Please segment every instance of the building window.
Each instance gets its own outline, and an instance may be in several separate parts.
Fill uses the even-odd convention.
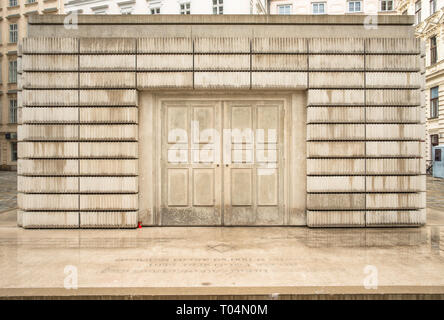
[[[436,63],[437,61],[437,49],[436,36],[430,38],[430,64],[432,65]]]
[[[436,12],[436,0],[430,0],[430,15]]]
[[[439,135],[437,134],[433,134],[431,135],[430,136],[430,144],[431,154],[433,154],[433,147],[439,145]]]
[[[292,6],[293,5],[279,5],[278,8],[278,14],[281,14],[286,15],[291,14]]]
[[[315,14],[325,14],[325,3],[312,3],[312,13]]]
[[[421,0],[419,0],[415,2],[415,23],[418,24],[421,22]]]
[[[18,25],[16,24],[10,24],[9,27],[9,42],[12,43],[17,43],[18,39]]]
[[[361,12],[361,1],[349,1],[348,4],[348,11],[351,13],[357,12]]]
[[[18,0],[9,0],[9,7],[13,7],[18,6]]]
[[[28,5],[29,4],[36,3],[36,0],[27,0]]]
[[[15,162],[16,160],[17,162],[17,142],[11,142],[11,161]]]
[[[9,61],[9,83],[16,83],[17,81],[17,60],[12,60],[14,61]]]
[[[189,16],[190,12],[190,2],[185,2],[187,3],[181,3],[180,6],[180,14],[184,14],[182,15],[188,14]]]
[[[10,99],[9,102],[9,122],[12,123],[17,123],[17,99]]]
[[[380,5],[380,11],[392,11],[393,9],[393,0],[381,0]]]
[[[430,89],[430,118],[436,118],[438,117],[439,103],[439,96],[438,91],[439,87],[438,86]]]
[[[223,14],[223,0],[212,0],[213,2],[213,14]]]
[[[150,11],[151,14],[160,14],[160,7],[154,7],[156,8],[151,8]]]

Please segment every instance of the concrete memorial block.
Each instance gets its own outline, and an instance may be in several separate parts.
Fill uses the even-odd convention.
[[[330,159],[307,159],[307,175],[342,175],[340,174],[348,175],[365,175],[366,171],[365,164],[365,159],[350,159],[345,158],[341,159]]]
[[[425,181],[422,176],[368,176],[366,179],[366,190],[370,192],[417,192],[426,190]]]
[[[206,89],[204,88],[213,89],[220,88],[218,89],[229,88],[249,88],[250,84],[250,72],[197,72],[194,76],[194,80],[195,88],[199,88]]]
[[[345,226],[354,227],[364,227],[366,224],[365,211],[315,211],[307,210],[307,225],[314,227],[341,227]]]
[[[79,87],[78,78],[78,74],[75,72],[25,72],[23,76],[22,83],[22,87],[25,89],[54,88],[66,88],[70,89]]]
[[[175,70],[180,71],[189,70],[193,70],[193,55],[189,54],[139,54],[137,57],[137,71],[154,71],[159,70],[163,71],[168,70]],[[196,62],[198,57],[204,57],[202,56],[196,56]]]
[[[420,141],[367,141],[366,144],[366,152],[367,156],[372,157],[420,157],[422,153]]]
[[[23,106],[39,106],[43,107],[52,106],[78,106],[78,90],[22,90],[23,100]]]
[[[194,70],[250,70],[250,55],[228,54],[219,54],[215,55],[205,54],[198,54],[194,56]]]
[[[32,55],[28,55],[24,54],[22,58],[22,68],[24,72],[29,71],[74,71],[78,70],[78,57],[75,55],[62,55],[52,54],[44,55],[38,54]]]
[[[97,107],[91,108],[87,107],[83,107],[79,109],[80,117],[80,123],[128,123],[137,124],[138,120],[138,109],[135,107]]]
[[[80,210],[138,210],[138,195],[136,194],[80,194]]]
[[[365,176],[307,176],[307,192],[364,192],[366,188],[365,187]]]
[[[365,112],[365,107],[357,107],[354,106],[348,107],[332,106],[330,107],[311,107],[307,108],[307,123],[333,123],[337,122],[341,123],[348,122],[364,122],[366,113]],[[367,113],[367,121],[370,116],[368,111]]]
[[[421,65],[421,61],[417,55],[410,55],[388,54],[379,55],[377,54],[370,55],[366,55],[366,64],[365,68],[369,71],[377,71],[375,70],[384,71],[420,71]]]
[[[18,175],[29,176],[62,176],[77,175],[79,172],[79,161],[71,159],[19,159],[18,164]]]
[[[365,142],[360,141],[340,142],[333,141],[329,142],[321,141],[311,141],[307,143],[307,157],[323,157],[327,158],[336,157],[365,157]]]
[[[136,228],[138,225],[138,215],[137,211],[125,211],[121,212],[111,211],[107,212],[94,211],[90,212],[80,212],[80,227],[83,228]]]
[[[376,30],[363,29],[363,17],[354,16],[284,17],[216,17],[212,16],[166,17],[145,16],[131,17],[106,16],[106,23],[101,17],[81,16],[81,28],[74,31],[66,29],[60,17],[30,16],[29,36],[24,41],[19,90],[23,88],[18,111],[20,120],[18,154],[20,224],[26,227],[135,228],[140,220],[145,225],[306,225],[313,227],[422,225],[425,221],[424,204],[423,118],[420,113],[422,79],[420,74],[419,43],[413,36],[411,16],[383,17],[384,25]],[[216,131],[253,129],[255,143],[240,144],[224,136],[208,138],[208,128]],[[243,157],[221,164],[214,155],[228,147],[232,158],[238,149]],[[181,130],[187,135],[182,143],[170,134],[172,128]],[[254,156],[253,166],[247,160],[253,150],[262,152],[265,159]],[[213,158],[203,161],[199,156],[209,148]],[[173,161],[176,154],[185,155],[186,161]],[[263,138],[256,129],[266,129]],[[216,30],[212,25],[219,18]],[[284,33],[297,37],[282,37]]]
[[[367,209],[420,209],[424,208],[425,192],[420,192],[418,193],[369,193],[366,195]]]
[[[18,151],[22,159],[29,158],[77,158],[79,153],[79,147],[77,142],[20,142],[18,145]]]
[[[135,71],[136,67],[136,56],[134,55],[117,54],[113,55],[98,54],[94,55],[79,55],[79,69],[82,71]]]
[[[40,37],[38,38],[24,38],[22,44],[22,54],[42,54],[47,53],[51,54],[58,53],[74,53],[78,52],[78,48],[79,40],[76,38],[70,38],[66,37],[62,38],[48,37]]]
[[[156,38],[137,38],[137,53],[193,53],[193,45],[191,37],[188,38],[184,37],[179,37],[167,38],[160,37]]]
[[[139,89],[162,88],[193,88],[193,72],[137,72],[137,86]]]
[[[345,90],[323,89],[309,89],[308,92],[308,99],[307,103],[309,106],[311,105],[364,105],[364,90]]]
[[[42,177],[22,176],[18,176],[18,192],[31,193],[77,193],[79,190],[79,177]]]
[[[134,72],[97,72],[85,73],[83,72],[76,76],[80,78],[80,88],[135,88],[135,83],[136,77]]]
[[[18,193],[17,199],[19,208],[26,210],[78,210],[79,208],[79,194],[34,194]]]
[[[305,88],[307,83],[307,72],[251,72],[251,82],[252,88],[290,88],[294,89],[301,88]]]
[[[375,122],[376,123],[390,122],[397,123],[420,123],[422,120],[421,113],[421,109],[418,107],[366,107],[366,119],[367,123]]]
[[[137,160],[127,159],[103,159],[97,160],[87,159],[79,160],[80,170],[80,174],[90,176],[118,176],[131,175],[133,176],[138,174],[138,164]]]
[[[80,99],[79,104],[83,106],[137,106],[137,94],[136,90],[126,90],[120,89],[122,90],[80,90]]]
[[[340,87],[345,88],[364,88],[364,72],[310,72],[309,79],[309,88],[336,88]]]
[[[50,141],[77,140],[79,137],[79,131],[77,125],[60,125],[62,124],[54,125],[44,125],[30,124],[32,125],[23,124],[18,131],[18,141]]]
[[[75,212],[65,211],[61,212],[49,211],[43,211],[31,212],[21,211],[22,221],[22,226],[25,228],[79,228],[79,212]]]
[[[138,181],[137,177],[80,177],[80,187],[79,191],[82,193],[138,193]]]
[[[380,226],[403,226],[418,225],[422,225],[426,223],[426,209],[420,209],[418,210],[405,210],[399,211],[395,210],[373,211],[366,211],[366,225],[370,227],[373,226],[377,227]]]
[[[284,38],[280,37],[273,37],[269,38],[265,37],[261,38],[257,37],[252,39],[251,43],[252,45],[252,53],[278,53],[282,54],[287,53],[308,53],[308,40],[304,38],[294,38],[288,37]]]
[[[94,124],[92,125],[80,125],[79,132],[81,140],[86,141],[86,140],[91,141],[95,140],[98,141],[117,141],[121,140],[128,141],[137,141],[138,135],[137,129],[137,125],[125,124],[106,124],[104,125]]]
[[[307,209],[310,210],[363,210],[365,209],[365,201],[366,195],[363,193],[307,193]]]
[[[22,109],[22,124],[31,123],[78,123],[79,117],[79,112],[77,107],[65,107],[61,108],[53,107],[27,107]]]
[[[366,88],[408,88],[419,89],[421,85],[422,77],[419,72],[366,72],[365,76],[366,78]]]
[[[251,56],[251,67],[253,71],[267,71],[274,70],[272,71],[293,70],[306,71],[308,67],[307,62],[307,55],[299,54],[255,54]],[[249,69],[249,63],[248,61],[248,65],[247,69]],[[250,56],[246,56],[249,60]]]
[[[315,54],[310,54],[308,59],[309,67],[309,71],[317,71],[315,70],[324,71],[329,71],[336,70],[334,71],[351,70],[355,70],[360,71],[364,70],[364,55],[359,55],[355,54],[351,55],[344,54],[336,55]]]
[[[307,124],[307,141],[314,140],[360,140],[365,139],[365,124]]]
[[[110,143],[104,142],[80,142],[79,150],[80,154],[80,157],[93,158],[137,158],[138,154],[138,146],[137,142],[114,142]]]
[[[136,43],[135,39],[127,38],[80,38],[80,53],[135,53],[136,49]]]

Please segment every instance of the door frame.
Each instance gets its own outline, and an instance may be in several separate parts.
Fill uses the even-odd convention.
[[[305,225],[305,222],[291,223],[295,219],[290,219],[290,196],[293,192],[294,183],[291,182],[293,174],[290,174],[294,167],[290,163],[291,159],[294,154],[292,141],[295,131],[292,120],[294,106],[294,96],[305,96],[304,91],[272,91],[266,90],[230,91],[197,90],[193,91],[146,91],[138,93],[141,96],[149,96],[146,102],[141,102],[139,108],[150,106],[151,114],[149,118],[141,119],[139,116],[139,127],[143,121],[149,120],[149,123],[144,122],[143,126],[147,126],[151,121],[152,125],[149,136],[152,142],[150,161],[152,161],[151,170],[148,174],[152,177],[151,183],[152,187],[148,188],[140,188],[140,191],[151,191],[153,196],[147,195],[151,200],[148,205],[142,205],[140,209],[141,213],[148,212],[147,216],[142,225],[161,226],[161,219],[160,215],[162,179],[161,172],[161,166],[162,138],[161,134],[162,126],[162,106],[164,102],[169,102],[181,100],[194,101],[215,101],[220,102],[243,101],[264,101],[268,102],[277,101],[283,104],[284,116],[284,132],[283,136],[284,156],[282,163],[283,168],[284,190],[284,218],[283,225]],[[302,128],[304,135],[307,128]],[[144,195],[140,195],[139,199],[144,198]],[[305,109],[305,105],[300,106]],[[305,188],[305,180],[303,184]]]

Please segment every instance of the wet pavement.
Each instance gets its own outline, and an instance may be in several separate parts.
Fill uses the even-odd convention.
[[[336,294],[377,294],[382,293],[405,294],[441,294],[444,298],[444,181],[428,177],[428,225],[420,228],[361,228],[311,229],[303,227],[249,228],[183,228],[169,227],[126,230],[27,230],[15,227],[15,210],[0,213],[0,296],[91,295],[162,295],[247,294],[251,296],[261,294]],[[78,290],[65,289],[77,283]]]

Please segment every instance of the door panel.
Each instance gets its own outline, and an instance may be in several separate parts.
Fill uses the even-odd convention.
[[[229,225],[284,225],[284,187],[281,162],[283,149],[283,105],[274,103],[254,102],[245,103],[225,102],[224,111],[223,128],[231,132],[230,135],[224,132],[224,151],[223,155],[224,183],[224,224]]]
[[[161,188],[161,225],[221,225],[222,221],[221,211],[222,191],[222,175],[220,165],[220,138],[221,124],[220,103],[216,102],[206,103],[186,101],[182,103],[163,103],[162,108],[162,125]]]

